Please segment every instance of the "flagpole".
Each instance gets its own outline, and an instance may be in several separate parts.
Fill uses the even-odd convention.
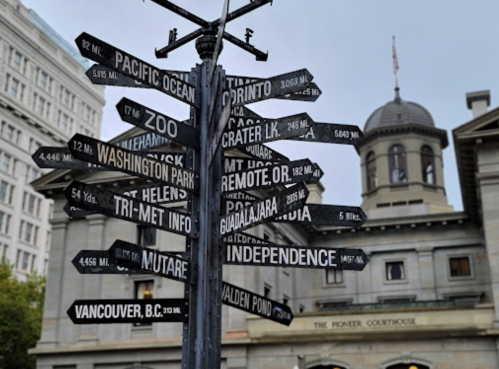
[[[397,73],[399,68],[396,51],[395,42],[395,36],[392,36],[393,43],[392,50],[393,67],[395,78],[395,87],[397,91],[398,89],[398,77]]]

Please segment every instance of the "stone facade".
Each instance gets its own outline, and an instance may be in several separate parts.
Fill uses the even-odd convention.
[[[89,63],[82,58],[34,12],[25,8],[19,0],[0,0],[0,259],[4,258],[13,265],[15,274],[23,280],[28,272],[46,273],[51,237],[50,220],[53,204],[30,187],[30,182],[49,171],[39,169],[31,157],[39,146],[64,146],[71,136],[78,132],[97,137],[100,133],[102,110],[104,105],[103,88],[90,83],[84,73]]]
[[[282,223],[271,223],[253,228],[250,233],[276,243],[363,249],[371,260],[362,272],[349,271],[339,272],[314,269],[255,267],[234,265],[224,267],[224,281],[281,302],[286,298],[295,316],[289,328],[225,305],[222,310],[223,334],[222,369],[291,369],[295,367],[311,369],[446,369],[457,368],[492,369],[498,368],[499,276],[496,260],[499,256],[498,232],[499,164],[499,107],[456,128],[453,133],[464,204],[464,212],[442,211],[448,207],[442,182],[440,191],[425,193],[423,184],[417,184],[424,203],[389,206],[378,212],[376,202],[365,206],[373,214],[360,229],[329,227],[300,227]],[[37,189],[54,200],[53,234],[42,336],[33,353],[38,355],[37,367],[41,369],[159,369],[180,368],[182,349],[181,325],[177,323],[155,323],[149,326],[135,326],[131,324],[95,325],[74,325],[65,313],[75,299],[134,298],[139,282],[152,281],[154,297],[183,297],[183,284],[153,276],[121,275],[80,275],[70,262],[83,249],[105,250],[118,238],[132,242],[137,242],[139,231],[136,225],[98,215],[70,221],[61,209],[66,201],[61,191],[71,178],[116,189],[140,184],[141,180],[113,172],[55,171],[34,182]],[[436,129],[422,134],[404,130],[390,133],[390,138],[376,137],[372,144],[387,149],[387,140],[417,147],[426,140],[433,145],[436,157],[437,177],[441,175],[442,132]],[[184,237],[158,231],[153,248],[168,251],[182,251],[185,246]],[[386,181],[386,202],[400,202],[396,191],[389,195],[393,185]],[[420,171],[419,157],[408,161],[408,170]],[[321,185],[315,185],[312,189],[313,202],[320,202]],[[387,176],[384,159],[380,159],[378,176]],[[361,145],[358,149],[362,161],[366,152]],[[438,211],[431,211],[434,203],[443,205]],[[139,132],[135,129],[125,134],[132,136]],[[405,193],[413,195],[409,187]]]

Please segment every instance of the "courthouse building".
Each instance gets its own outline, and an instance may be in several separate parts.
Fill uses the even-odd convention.
[[[79,132],[96,137],[100,135],[102,110],[104,103],[103,88],[91,85],[84,73],[89,63],[82,57],[32,10],[25,8],[19,0],[0,0],[0,259],[4,258],[13,265],[15,274],[22,279],[30,272],[46,274],[51,240],[51,229],[49,221],[52,211],[52,203],[33,189],[29,184],[46,171],[40,170],[30,156],[41,146],[63,146],[73,134]]]
[[[450,134],[442,130],[423,106],[404,100],[397,88],[394,98],[367,117],[363,141],[356,146],[362,173],[362,207],[369,218],[360,229],[299,226],[288,223],[266,223],[248,231],[273,243],[363,249],[371,260],[362,272],[351,271],[230,265],[224,267],[224,281],[289,305],[295,314],[289,327],[225,306],[223,312],[222,369],[291,369],[297,367],[311,369],[498,369],[499,359],[499,108],[488,110],[490,96],[488,91],[466,94],[466,101],[474,117],[463,117]],[[142,184],[141,179],[110,171],[89,172],[57,170],[35,181],[35,188],[54,201],[52,241],[42,335],[33,353],[37,355],[37,369],[167,369],[180,368],[182,346],[181,323],[74,325],[65,312],[76,299],[98,299],[183,297],[184,283],[153,276],[132,274],[80,275],[70,262],[81,249],[107,250],[117,238],[132,242],[140,242],[162,251],[184,251],[185,237],[161,231],[156,231],[97,214],[72,220],[61,210],[66,201],[62,191],[72,178],[114,190]],[[464,208],[461,212],[454,211],[447,201],[443,173],[442,151],[447,147],[449,139],[453,139]],[[310,185],[310,202],[320,202],[323,188],[320,184]],[[138,134],[135,129],[122,135],[119,139]]]

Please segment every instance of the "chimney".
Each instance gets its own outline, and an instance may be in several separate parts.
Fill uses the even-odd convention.
[[[487,109],[490,104],[490,90],[485,90],[483,91],[471,92],[466,94],[466,100],[468,109],[471,109],[473,114],[473,119],[487,112]]]

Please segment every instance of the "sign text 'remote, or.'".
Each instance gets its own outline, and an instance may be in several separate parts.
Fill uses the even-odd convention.
[[[233,106],[238,106],[281,96],[296,92],[305,90],[313,79],[313,76],[305,69],[296,71],[266,79],[236,87],[233,89],[225,91],[222,96],[222,104],[226,106],[228,99],[232,99]]]
[[[285,163],[275,164],[271,166],[266,166],[239,172],[233,172],[222,175],[222,183],[221,188],[223,193],[227,193],[264,188],[301,182],[305,182],[314,174],[315,166],[311,163],[309,159],[303,159]]]
[[[286,117],[275,119],[264,119],[255,121],[254,117],[238,117],[232,116],[229,120],[229,126],[226,132],[223,134],[221,143],[224,149],[228,149],[269,142],[305,135],[315,122],[306,113],[302,113]]]
[[[76,300],[66,312],[74,324],[95,324],[118,323],[139,323],[170,322],[186,322],[188,319],[188,305],[187,300],[183,299],[134,299],[132,300],[123,299],[119,300]]]
[[[263,296],[255,294],[249,291],[223,281],[222,290],[222,302],[225,304],[279,323],[284,325],[289,326],[294,317],[289,306],[280,303],[269,299]]]
[[[189,278],[189,264],[187,260],[178,257],[174,255],[150,249],[145,247],[120,240],[116,240],[108,251],[109,255],[109,262],[113,265],[124,267],[137,271],[148,273],[175,280],[186,282]]]
[[[250,206],[241,209],[237,211],[220,217],[220,236],[226,236],[252,227],[274,218],[278,216],[300,208],[304,205],[308,196],[309,192],[305,183],[300,183],[284,190],[275,195],[269,197],[255,202]]]
[[[199,185],[199,179],[193,171],[165,163],[155,159],[146,156],[142,156],[133,152],[115,146],[77,133],[68,143],[68,147],[75,158],[121,171],[130,174],[171,185],[192,192],[197,192]]]
[[[127,98],[122,98],[116,106],[122,120],[145,130],[158,134],[167,138],[174,142],[193,148],[199,148],[199,130],[156,111]]]
[[[176,233],[189,236],[192,232],[192,221],[190,216],[186,214],[168,209],[164,207],[149,203],[140,201],[132,197],[106,190],[102,188],[76,181],[72,181],[63,191],[70,205],[81,209],[95,212],[112,217],[122,219]]]
[[[138,81],[187,103],[192,106],[196,106],[195,87],[170,74],[151,65],[113,46],[86,33],[82,33],[75,41],[80,52],[83,56],[115,71],[130,77]]]

